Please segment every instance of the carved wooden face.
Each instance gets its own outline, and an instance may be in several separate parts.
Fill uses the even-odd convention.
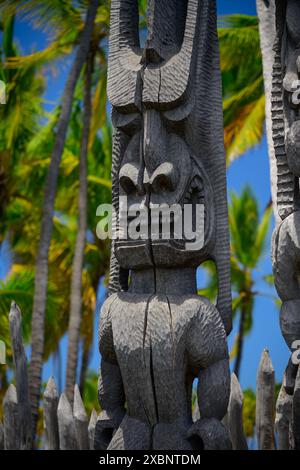
[[[193,57],[196,24],[200,1],[196,0],[149,0],[148,34],[144,49],[140,49],[138,33],[138,15],[137,0],[113,0],[112,8],[108,86],[108,95],[113,107],[112,118],[114,127],[120,131],[124,144],[120,159],[119,182],[119,195],[127,197],[128,210],[135,205],[149,209],[156,205],[167,204],[168,206],[190,204],[195,207],[200,204],[205,206],[203,234],[204,243],[197,251],[187,252],[185,236],[180,240],[171,232],[169,239],[153,240],[150,232],[147,240],[125,240],[116,242],[116,254],[121,266],[131,268],[145,267],[151,265],[171,266],[183,264],[191,264],[197,266],[204,256],[206,245],[210,242],[213,226],[213,201],[210,183],[200,159],[195,157],[189,145],[189,132],[187,123],[194,110],[193,79]],[[195,230],[196,220],[193,220],[192,229]],[[193,217],[197,216],[194,210]]]

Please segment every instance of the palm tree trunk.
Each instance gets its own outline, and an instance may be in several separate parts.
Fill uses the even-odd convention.
[[[89,363],[90,355],[90,342],[88,337],[87,336],[84,340],[83,347],[82,361],[81,366],[79,386],[81,395],[83,398],[85,382]]]
[[[244,337],[245,329],[246,311],[246,307],[242,305],[241,310],[240,322],[238,336],[237,350],[237,354],[235,363],[234,372],[237,378],[239,378],[240,369],[242,358],[243,353]]]
[[[276,9],[275,4],[275,0],[256,0],[256,4],[259,21],[260,42],[263,61],[263,71],[266,100],[266,125],[268,148],[270,166],[271,188],[275,220],[279,223],[279,216],[276,207],[277,203],[277,199],[276,195],[277,191],[277,172],[275,152],[272,133],[271,93],[272,91],[272,77],[274,58],[275,53],[274,53],[273,48],[276,36],[276,26],[275,13]]]
[[[93,58],[89,57],[86,66],[86,75],[84,95],[83,118],[83,124],[80,154],[79,179],[78,219],[78,230],[76,240],[72,271],[70,307],[70,313],[68,333],[69,337],[66,377],[66,394],[71,404],[73,403],[74,387],[76,380],[78,360],[78,353],[81,321],[82,315],[82,274],[86,241],[87,219],[87,159],[91,114],[91,84],[92,66]]]
[[[48,255],[52,232],[53,224],[53,214],[59,167],[63,150],[72,107],[73,96],[77,81],[88,54],[98,4],[98,0],[91,0],[87,15],[85,26],[82,33],[79,47],[64,90],[62,105],[56,136],[46,180],[39,246],[37,255],[35,277],[34,299],[32,319],[32,336],[31,340],[32,346],[29,373],[30,397],[31,398],[33,421],[33,434],[35,435],[39,404],[44,347],[45,311],[46,307],[48,272]]]

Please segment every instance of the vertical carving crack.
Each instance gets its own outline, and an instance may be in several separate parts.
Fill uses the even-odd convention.
[[[172,363],[173,371],[175,368],[175,344],[174,337],[173,324],[172,313],[170,303],[168,296],[166,296],[168,307],[170,319],[171,338],[172,342]]]
[[[155,383],[154,371],[153,362],[153,356],[152,347],[151,336],[150,339],[150,374],[154,401],[155,409],[156,421],[159,422],[159,417],[158,404],[156,392]]]

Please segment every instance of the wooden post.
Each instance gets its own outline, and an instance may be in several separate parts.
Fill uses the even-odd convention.
[[[19,450],[21,446],[20,437],[20,428],[19,409],[17,399],[17,394],[15,386],[11,384],[8,389],[4,397],[3,403],[4,423],[4,448],[7,450]]]
[[[265,349],[262,354],[257,375],[256,404],[256,426],[258,445],[259,450],[272,450],[275,448],[274,429],[275,403],[275,378],[274,369],[269,355],[269,351]]]
[[[80,450],[85,450],[89,449],[88,428],[88,419],[80,393],[77,383],[74,388],[74,400],[73,411],[74,419],[76,434],[78,445]]]
[[[293,415],[292,422],[293,438],[294,442],[295,450],[300,450],[300,367],[298,367],[298,370],[295,385],[293,399]]]
[[[292,396],[287,394],[284,386],[285,380],[284,378],[281,388],[277,401],[276,406],[276,414],[275,425],[277,433],[278,439],[278,450],[288,450],[290,447],[290,426],[292,415],[292,403],[293,399]]]
[[[98,448],[112,450],[153,449],[231,449],[229,434],[221,422],[227,411],[230,394],[229,358],[226,338],[232,327],[232,310],[230,276],[230,250],[227,208],[225,161],[222,116],[222,96],[216,25],[216,0],[203,1],[148,0],[146,47],[140,47],[136,26],[139,20],[138,1],[111,0],[107,91],[113,113],[112,198],[116,225],[123,234],[112,245],[109,293],[100,315],[99,343],[102,360],[99,384],[99,400],[102,411],[97,420],[95,441]],[[196,296],[196,270],[206,258],[214,260],[218,279],[217,308],[201,296]],[[161,228],[159,211],[174,205],[184,211],[187,203],[192,210],[184,231],[197,227],[192,243],[187,243],[179,227],[183,212],[163,216],[176,229]],[[193,423],[190,413],[192,406],[192,380],[200,376],[197,391],[200,419]],[[141,223],[137,230],[131,230],[122,215],[133,210],[140,206]],[[210,360],[211,349],[216,360]],[[153,421],[157,426],[153,433]],[[122,203],[126,197],[127,207]],[[178,408],[177,403],[186,404]]]
[[[57,413],[58,419],[60,450],[74,450],[78,449],[76,437],[75,426],[71,406],[65,394],[62,393],[59,401]]]
[[[97,414],[95,410],[96,409],[93,409],[91,415],[88,428],[89,446],[90,450],[94,450],[94,444],[95,430],[97,419]]]
[[[44,423],[46,438],[46,446],[47,450],[59,450],[59,442],[58,419],[57,415],[58,403],[58,395],[56,385],[53,377],[50,377],[45,390],[44,395]]]
[[[243,425],[243,418],[242,414],[243,406],[243,393],[237,378],[234,372],[231,376],[231,391],[228,409],[228,416],[227,421],[232,443],[233,450],[247,450],[248,448],[246,439],[244,434]]]
[[[21,450],[27,450],[32,448],[32,424],[30,403],[29,398],[27,364],[27,360],[23,344],[22,333],[22,328],[21,313],[19,308],[15,302],[12,302],[9,316],[10,332],[15,369],[16,383],[16,389],[19,411],[20,429],[19,427],[20,439],[20,446]]]
[[[4,448],[4,430],[2,422],[0,420],[0,450],[3,450]]]

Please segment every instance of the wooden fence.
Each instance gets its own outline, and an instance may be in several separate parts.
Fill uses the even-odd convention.
[[[258,367],[256,393],[256,432],[258,449],[264,450],[275,449],[300,449],[300,367],[297,374],[295,388],[293,396],[287,394],[284,387],[284,380],[275,407],[275,374],[268,350],[264,350]],[[17,305],[13,301],[9,317],[10,330],[15,370],[16,387],[12,383],[8,388],[3,401],[3,424],[0,420],[0,449],[19,449],[24,450],[32,448],[31,414],[28,388],[27,361],[22,339],[21,326],[21,313]],[[54,378],[50,377],[43,396],[43,409],[45,436],[45,448],[49,450],[76,450],[93,449],[94,437],[97,418],[97,412],[93,410],[89,420],[78,387],[75,385],[73,410],[64,392],[59,398]],[[247,450],[247,442],[243,428],[243,393],[236,376],[232,373],[231,382],[231,394],[228,408],[228,412],[223,421],[224,425],[228,428],[234,450]],[[199,413],[196,408],[193,413],[195,418],[199,417]]]

